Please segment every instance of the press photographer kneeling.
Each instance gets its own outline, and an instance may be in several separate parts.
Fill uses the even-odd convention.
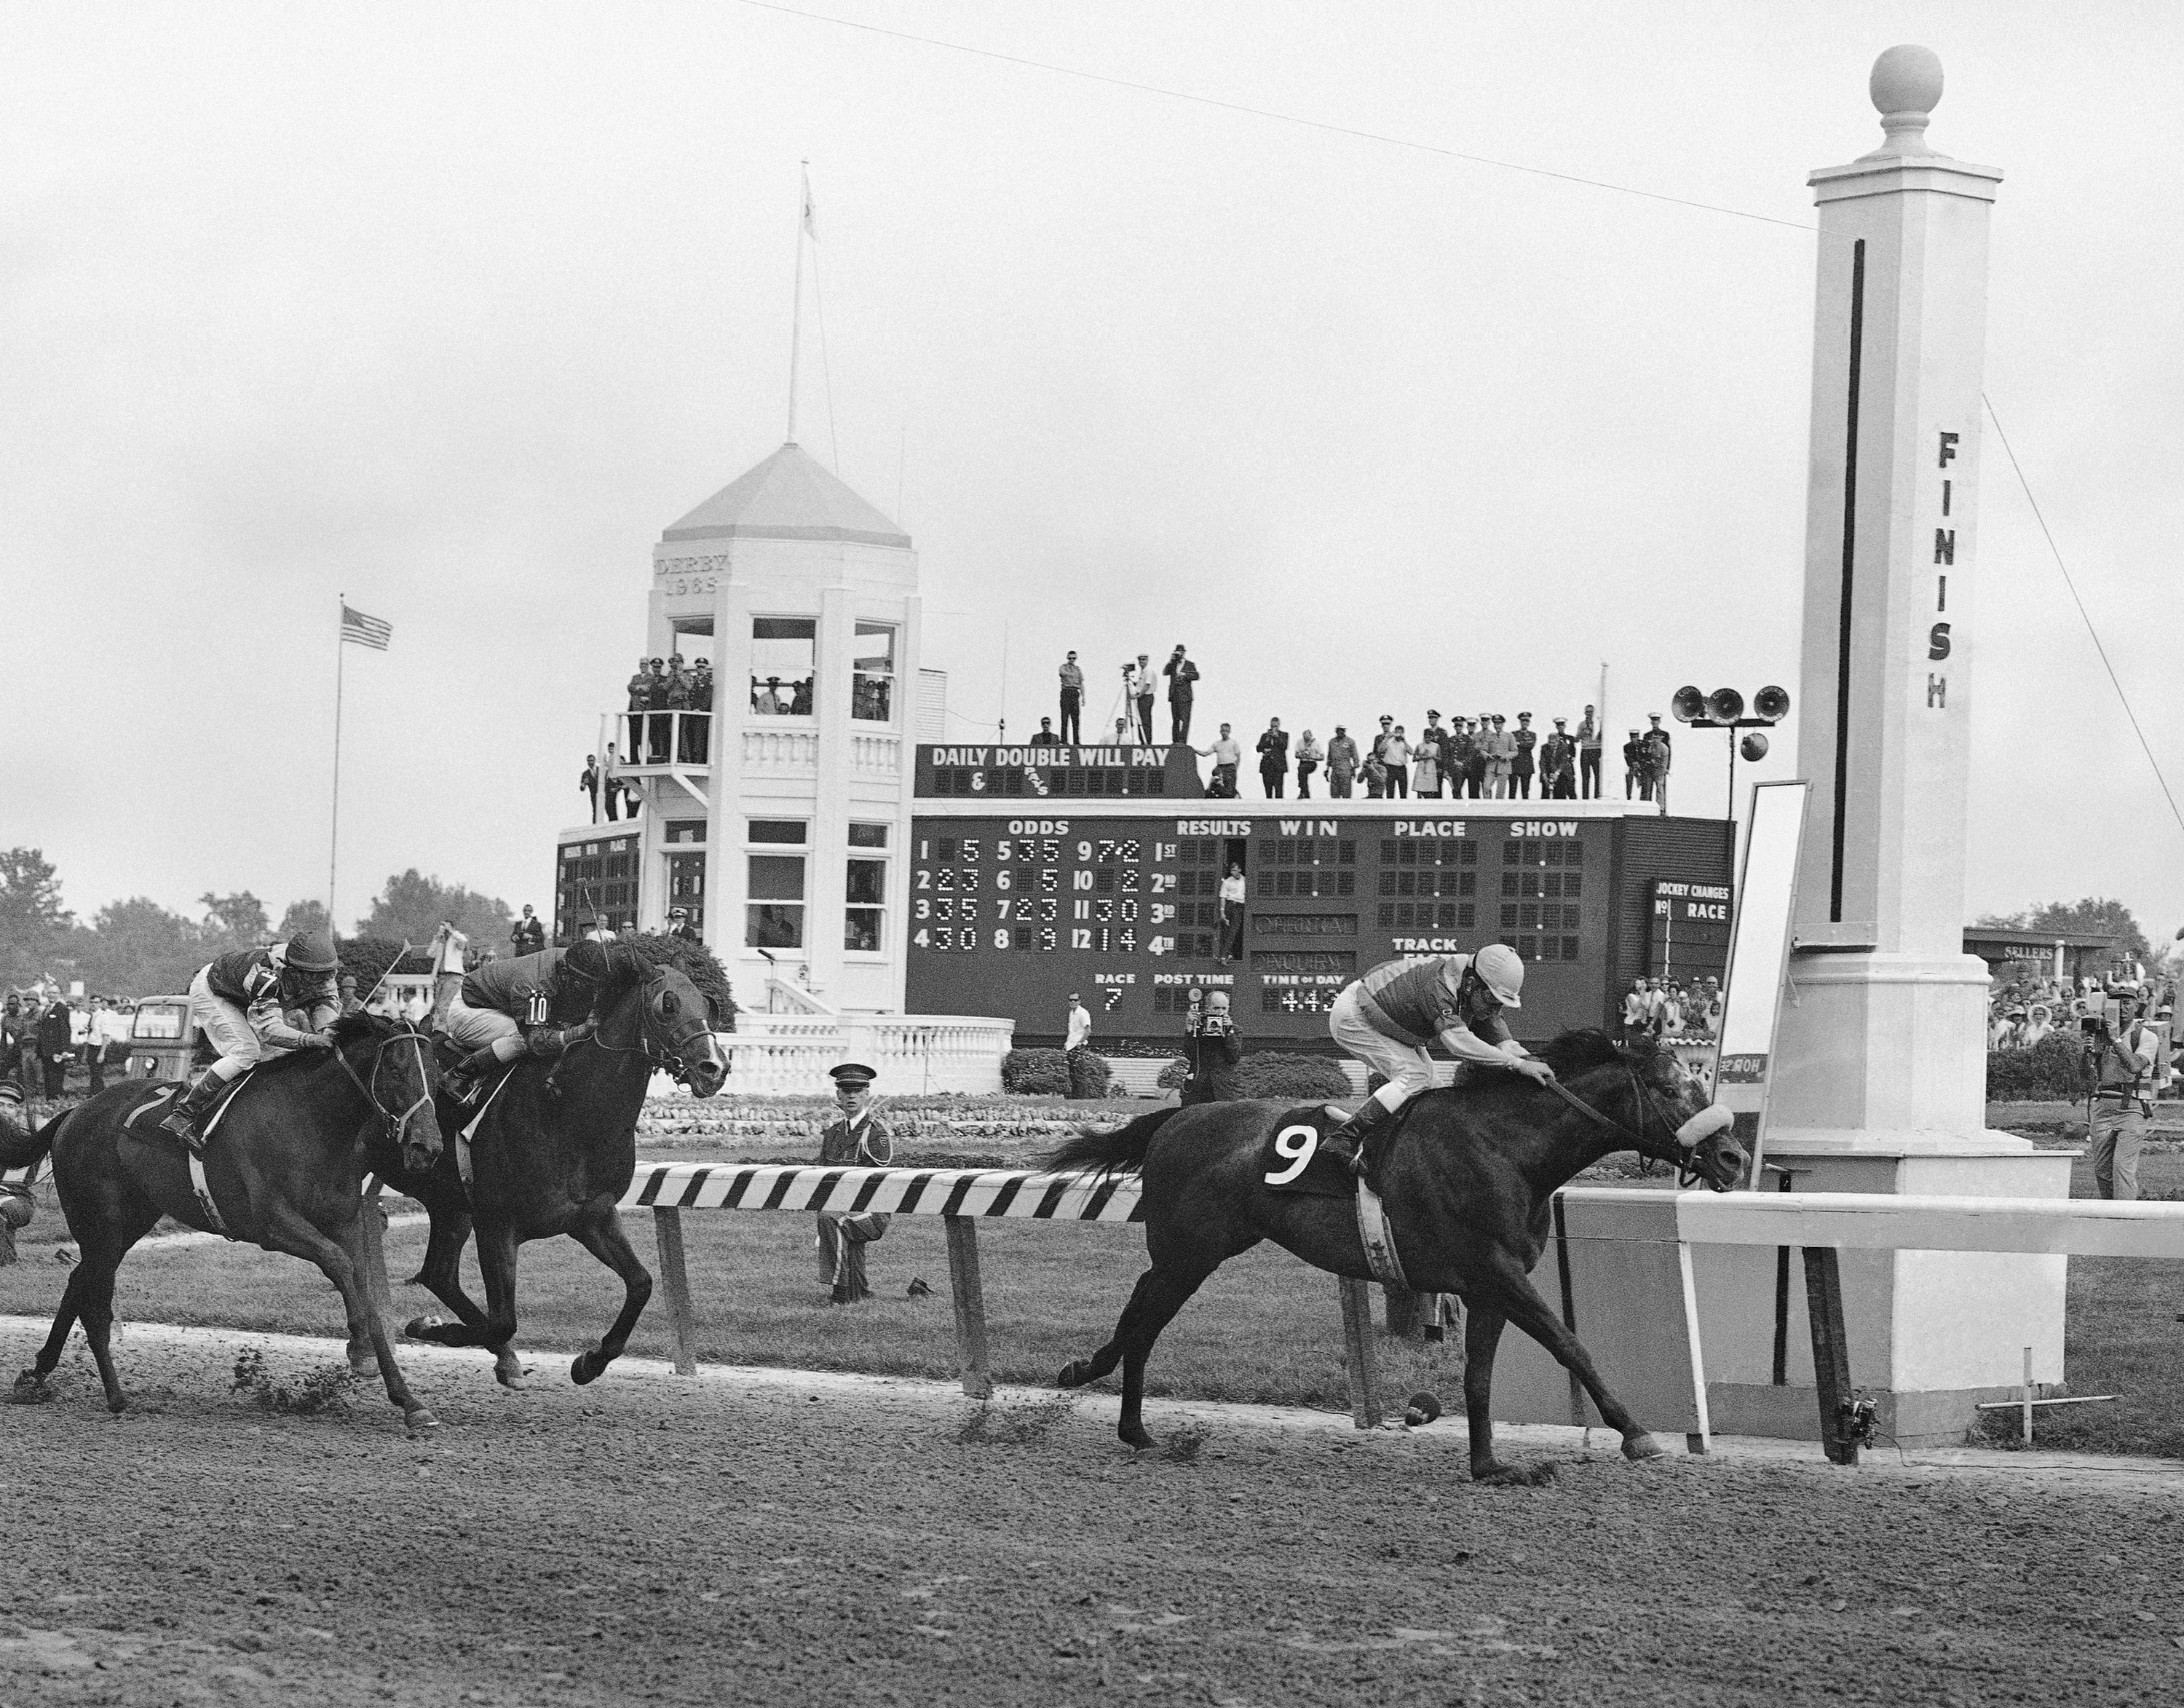
[[[2102,1198],[2133,1201],[2138,1197],[2137,1164],[2151,1120],[2152,1102],[2169,1077],[2166,1029],[2140,1019],[2141,999],[2128,994],[2104,1000],[2098,1010],[2081,1019],[2086,1064],[2095,1080],[2090,1127],[2095,1181]]]
[[[1193,987],[1187,1012],[1185,1056],[1190,1070],[1179,1101],[1184,1105],[1240,1098],[1242,1095],[1239,1078],[1242,1047],[1229,1009],[1229,995],[1222,990],[1206,994]]]

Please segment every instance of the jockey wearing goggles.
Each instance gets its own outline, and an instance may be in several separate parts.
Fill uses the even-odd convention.
[[[198,1123],[224,1088],[251,1066],[298,1049],[332,1047],[326,1030],[342,1012],[337,980],[339,963],[331,938],[324,931],[299,931],[285,944],[231,953],[200,968],[189,989],[191,1019],[220,1054],[159,1124],[197,1150],[203,1146]],[[291,1021],[291,1013],[300,1015],[301,1026]]]

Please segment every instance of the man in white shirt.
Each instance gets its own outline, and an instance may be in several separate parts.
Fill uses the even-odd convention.
[[[92,1018],[92,1035],[85,1055],[89,1074],[89,1090],[94,1093],[104,1088],[104,1069],[109,1066],[125,1066],[133,1025],[131,1016],[120,1012],[109,997],[94,997]]]
[[[1128,691],[1134,704],[1141,741],[1149,746],[1153,741],[1153,712],[1157,678],[1150,667],[1149,655],[1139,654],[1134,668],[1126,668]]]
[[[1089,1044],[1092,1024],[1091,1016],[1084,1005],[1079,993],[1071,992],[1069,998],[1069,1007],[1067,1019],[1065,1052],[1073,1052]]]
[[[1233,862],[1219,889],[1220,936],[1217,947],[1217,960],[1224,963],[1242,959],[1246,885],[1242,867]]]
[[[1207,790],[1208,796],[1234,798],[1237,791],[1237,780],[1241,756],[1240,745],[1233,739],[1231,724],[1223,722],[1219,727],[1219,736],[1211,746],[1192,750],[1198,755],[1213,756],[1215,762]]]

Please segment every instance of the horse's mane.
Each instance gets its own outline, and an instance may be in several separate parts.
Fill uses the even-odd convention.
[[[364,1039],[382,1039],[396,1035],[407,1028],[407,1022],[364,1010],[341,1014],[327,1030],[337,1047]],[[298,1063],[324,1064],[326,1053],[315,1049],[306,1048],[290,1051],[257,1068],[258,1073],[292,1069]]]
[[[1589,1027],[1567,1030],[1534,1052],[1561,1078],[1571,1078],[1600,1067],[1624,1060],[1624,1052],[1600,1029]]]
[[[706,1002],[712,1030],[732,1031],[737,1009],[725,972],[717,959],[701,944],[664,934],[644,933],[629,935],[610,946],[610,965],[620,959],[611,951],[625,950],[645,966],[671,967],[688,979]]]

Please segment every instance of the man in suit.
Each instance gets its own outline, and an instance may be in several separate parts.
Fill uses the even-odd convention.
[[[1189,738],[1195,695],[1195,684],[1200,675],[1197,665],[1185,657],[1185,648],[1178,643],[1162,673],[1169,678],[1167,694],[1171,712],[1171,742],[1185,743]]]
[[[536,918],[532,904],[523,904],[521,915],[510,929],[511,955],[518,957],[543,952],[546,948],[543,923]]]
[[[830,1070],[839,1117],[823,1130],[817,1163],[822,1166],[889,1166],[894,1160],[894,1145],[890,1131],[872,1114],[872,1089],[877,1069],[859,1063],[845,1063]],[[892,1218],[884,1213],[822,1209],[817,1213],[816,1247],[821,1278],[830,1287],[830,1303],[846,1306],[872,1297],[867,1278],[865,1247],[883,1236]]]

